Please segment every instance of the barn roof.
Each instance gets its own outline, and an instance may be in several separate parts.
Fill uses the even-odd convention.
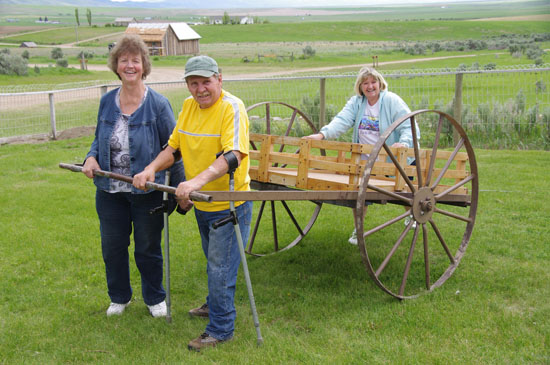
[[[144,41],[160,41],[170,26],[172,28],[178,40],[188,40],[199,39],[202,37],[197,33],[186,23],[181,22],[179,23],[130,23],[125,33],[130,33],[139,34]]]
[[[180,40],[186,40],[199,39],[202,37],[197,33],[186,23],[170,23],[170,27],[171,27],[178,38]]]

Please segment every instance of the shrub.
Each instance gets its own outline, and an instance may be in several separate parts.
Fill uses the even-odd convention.
[[[304,95],[299,109],[309,116],[312,123],[319,129],[323,126],[320,125],[320,97],[318,93],[312,100],[308,95]],[[334,106],[326,104],[325,107],[325,114],[326,118],[325,123],[330,122],[336,114]]]
[[[83,56],[86,59],[92,59],[95,53],[86,51],[82,51],[78,54],[78,58],[81,59]]]
[[[21,55],[21,57],[28,60],[30,56],[29,52],[28,50],[24,50]]]
[[[61,49],[62,48],[57,47],[53,49],[52,48],[51,54],[51,58],[55,60],[58,60],[63,58],[63,53]]]
[[[66,68],[68,67],[68,60],[64,59],[57,59],[56,64],[57,67],[61,67]]]
[[[302,49],[303,55],[306,59],[307,58],[315,56],[316,51],[309,45],[306,46],[306,47]]]
[[[28,67],[27,60],[20,56],[3,53],[0,53],[0,74],[4,74],[11,75],[15,74],[20,76],[28,74]]]
[[[537,94],[541,92],[545,92],[546,90],[546,85],[542,79],[540,80],[538,80],[535,84],[536,88],[536,92]]]
[[[494,63],[489,63],[483,66],[484,71],[485,70],[492,70],[496,69],[496,64]]]
[[[7,48],[3,48],[5,49],[0,50],[0,54],[10,54],[10,50]]]
[[[40,69],[36,64],[34,67],[34,72],[35,74],[39,74],[40,73]]]
[[[527,49],[526,54],[527,58],[530,59],[534,60],[541,57],[544,53],[539,47],[529,47],[531,48]]]

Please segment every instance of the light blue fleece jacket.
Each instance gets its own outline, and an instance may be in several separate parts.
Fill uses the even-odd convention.
[[[353,135],[352,142],[359,143],[358,128],[368,101],[366,97],[355,95],[349,99],[345,106],[333,119],[329,124],[321,128],[320,132],[324,135],[325,139],[335,139],[353,127]],[[380,93],[380,106],[379,129],[381,135],[394,121],[410,112],[410,110],[405,102],[396,94],[383,89]],[[405,144],[409,147],[413,147],[413,142],[410,124],[410,120],[407,120],[398,127],[387,139],[386,144],[389,146],[397,142]],[[420,137],[420,133],[417,125],[416,130],[418,139]]]

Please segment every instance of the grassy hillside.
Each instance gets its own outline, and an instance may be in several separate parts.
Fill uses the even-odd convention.
[[[548,22],[540,21],[519,21],[515,22],[497,21],[475,22],[449,21],[413,21],[381,22],[324,22],[281,24],[198,26],[192,27],[202,36],[201,43],[278,42],[338,41],[408,41],[485,39],[503,35],[541,33],[549,31]]]
[[[208,25],[192,26],[201,36],[201,44],[223,43],[284,42],[347,41],[351,42],[370,41],[387,42],[410,41],[477,40],[514,35],[527,35],[548,32],[548,21],[478,21],[474,22],[452,21],[410,21],[388,22],[319,22],[282,24],[278,23],[243,25]],[[119,33],[124,31],[124,27],[96,27],[82,26],[77,29],[73,27],[57,28],[14,36],[7,36],[1,41],[18,44],[24,41],[33,41],[39,44],[59,44],[75,42],[77,31],[79,40],[96,38],[95,44],[107,44],[111,40],[99,38],[112,33]]]

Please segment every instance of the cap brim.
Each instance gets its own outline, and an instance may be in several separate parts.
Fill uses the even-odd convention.
[[[214,75],[216,73],[212,71],[201,70],[197,70],[195,71],[191,71],[189,72],[184,74],[184,78],[186,78],[190,76],[199,76],[208,78]]]

